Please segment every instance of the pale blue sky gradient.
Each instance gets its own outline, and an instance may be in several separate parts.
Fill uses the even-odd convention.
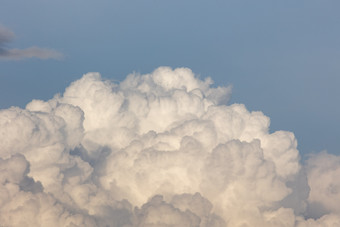
[[[213,0],[209,1],[195,0],[102,0],[98,1],[76,0],[61,0],[57,1],[41,0],[1,0],[0,5],[0,23],[14,32],[17,37],[5,48],[24,48],[35,46],[54,49],[64,54],[63,60],[53,60],[25,59],[18,61],[0,61],[0,108],[7,108],[13,105],[23,107],[33,98],[46,100],[63,91],[70,83],[90,71],[100,72],[104,77],[119,81],[132,72],[149,73],[159,66],[188,67],[203,77],[211,76],[217,85],[233,85],[233,94],[231,102],[244,103],[249,110],[259,110],[271,118],[271,130],[288,130],[294,132],[298,140],[300,150],[303,154],[320,151],[326,148],[329,152],[339,154],[340,126],[340,1],[314,0],[286,0],[282,1],[264,0]]]

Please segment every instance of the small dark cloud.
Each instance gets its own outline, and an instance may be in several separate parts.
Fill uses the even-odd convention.
[[[48,59],[61,59],[63,56],[63,54],[57,51],[52,49],[36,47],[36,46],[31,47],[23,49],[19,49],[13,48],[14,49],[6,48],[6,44],[10,42],[14,39],[15,35],[11,30],[1,25],[0,26],[0,59],[7,60],[19,60],[27,58],[31,58]]]

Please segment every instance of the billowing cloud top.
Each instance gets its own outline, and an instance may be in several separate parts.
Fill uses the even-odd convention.
[[[340,168],[340,158],[326,153],[312,156],[305,166],[301,166],[295,137],[292,133],[284,131],[268,132],[270,120],[260,112],[250,112],[241,104],[226,105],[231,93],[231,87],[212,87],[211,79],[200,80],[187,68],[172,69],[167,67],[160,67],[150,74],[143,75],[131,74],[122,82],[118,84],[102,79],[99,73],[88,73],[68,87],[63,95],[58,95],[49,101],[33,100],[23,109],[14,107],[0,111],[0,224],[7,226],[175,226],[183,227],[190,226],[210,227],[219,226],[296,226],[303,227],[340,225],[340,196],[338,175]]]
[[[13,32],[7,28],[0,24],[0,61],[1,59],[8,60],[19,60],[27,58],[33,58],[33,57],[41,59],[60,59],[64,56],[61,53],[55,50],[51,49],[36,47],[31,47],[24,49],[12,49],[6,48],[6,44],[10,42],[14,39],[15,36]]]

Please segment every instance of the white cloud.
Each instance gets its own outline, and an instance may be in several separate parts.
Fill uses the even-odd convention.
[[[13,32],[7,28],[1,25],[0,26],[0,59],[7,60],[19,60],[27,58],[51,59],[62,59],[63,55],[63,54],[57,51],[52,49],[36,47],[36,46],[23,49],[14,49],[6,48],[6,44],[10,42],[14,39],[15,36]]]
[[[322,154],[311,157],[306,166],[301,166],[295,137],[291,132],[281,131],[269,133],[269,119],[260,112],[249,112],[243,104],[224,105],[230,99],[231,87],[213,88],[211,79],[200,80],[187,68],[172,69],[167,67],[161,67],[146,75],[131,74],[122,82],[118,84],[103,80],[99,73],[89,73],[70,85],[62,96],[57,96],[48,101],[34,100],[23,109],[16,107],[0,111],[0,161],[1,175],[0,222],[5,225],[15,226],[26,225],[43,226],[47,225],[64,226],[72,225],[79,226],[267,226],[331,226],[340,222],[340,211],[337,196],[337,173],[340,168],[339,157]]]
[[[311,209],[312,215],[317,214],[321,212],[327,212],[340,213],[340,181],[339,177],[340,171],[340,157],[330,154],[326,152],[321,153],[316,155],[311,155],[307,163],[308,182],[311,188],[308,201],[311,203]]]

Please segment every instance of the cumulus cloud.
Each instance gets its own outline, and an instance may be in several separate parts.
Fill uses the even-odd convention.
[[[13,40],[15,36],[13,32],[0,24],[0,59],[9,60],[19,60],[27,58],[51,59],[60,59],[64,56],[59,52],[57,51],[52,49],[36,47],[36,46],[31,47],[24,49],[20,49],[12,48],[14,49],[6,48],[7,43],[9,43]]]
[[[293,227],[337,226],[340,222],[338,173],[340,169],[340,158],[326,153],[312,155],[305,165],[301,164],[296,140],[293,133],[285,131],[269,132],[270,119],[261,112],[249,112],[243,104],[227,105],[231,92],[231,87],[214,87],[211,78],[199,79],[189,68],[176,68],[160,67],[151,73],[143,75],[132,74],[118,84],[102,79],[99,73],[89,73],[71,84],[62,95],[57,95],[49,101],[33,100],[23,109],[14,107],[0,111],[0,224],[11,226],[122,226],[128,227],[175,226],[217,227],[221,226],[282,226]]]

